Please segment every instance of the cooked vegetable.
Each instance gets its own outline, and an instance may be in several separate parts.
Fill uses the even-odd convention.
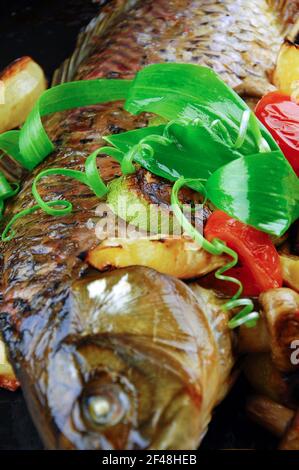
[[[23,123],[31,110],[34,104],[46,87],[46,81],[43,71],[39,65],[29,57],[22,57],[9,65],[0,75],[0,82],[2,89],[4,100],[0,102],[0,133],[19,126]]]
[[[280,444],[279,449],[282,450],[299,450],[299,432],[298,434],[299,426],[299,414],[298,410],[297,410],[292,421],[289,426],[285,435]]]
[[[274,75],[274,84],[281,92],[286,94],[290,96],[294,93],[295,97],[299,98],[299,46],[290,40],[286,40],[282,46],[279,53],[275,70]],[[296,87],[298,90],[296,93]]]
[[[235,218],[260,230],[276,236],[281,236],[299,216],[299,180],[281,152],[269,152],[261,154],[251,155],[233,161],[213,173],[207,182],[206,187],[207,196],[215,206]]]
[[[171,234],[175,231],[177,232],[181,227],[171,213],[169,205],[161,203],[159,189],[159,183],[155,185],[154,192],[147,193],[137,174],[130,176],[124,176],[113,180],[109,186],[109,191],[107,197],[107,202],[114,213],[127,222],[148,233]],[[146,173],[145,178],[152,178],[150,173]],[[155,194],[154,198],[150,195]],[[150,187],[150,180],[148,184]]]
[[[17,193],[19,189],[19,184],[15,183],[10,184],[7,180],[2,172],[0,170],[0,218],[1,218],[4,207],[4,200],[10,197],[11,197]]]
[[[224,265],[227,260],[226,256],[220,256],[212,255],[199,246],[198,244],[190,240],[181,238],[164,238],[148,239],[113,239],[102,242],[99,246],[89,252],[86,259],[91,265],[100,270],[104,270],[108,268],[119,268],[136,265],[141,266],[146,266],[154,269],[159,272],[183,279],[189,279],[204,275]]]
[[[260,121],[264,124],[271,133],[296,173],[299,177],[299,105],[290,96],[277,92],[272,92],[262,98],[257,105],[255,112]],[[299,69],[298,71],[298,84],[299,82]]]
[[[198,147],[204,149],[210,139],[223,144],[238,147],[235,143],[238,142],[240,126],[244,112],[250,110],[245,102],[210,68],[187,64],[168,63],[152,65],[144,68],[136,75],[133,85],[130,89],[125,105],[125,109],[134,114],[138,114],[144,111],[152,112],[169,120],[182,120],[191,121],[198,120],[201,126],[208,131],[205,139],[198,143]],[[246,134],[240,147],[239,151],[244,155],[256,153],[261,150],[276,150],[277,146],[269,134],[259,123],[253,114],[251,114]]]
[[[238,253],[239,265],[226,272],[227,275],[235,277],[242,282],[244,289],[244,295],[256,296],[265,291],[282,286],[282,274],[279,256],[269,236],[268,235],[230,217],[225,213],[221,211],[215,211],[209,218],[204,230],[205,237],[210,241],[216,238],[224,240],[230,248]]]
[[[213,71],[200,67],[178,64],[158,64],[144,69],[138,73],[129,91],[125,107],[131,112],[151,111],[171,120],[166,126],[152,127],[105,138],[119,153],[117,157],[120,162],[130,165],[130,171],[135,171],[131,164],[134,159],[149,170],[161,176],[174,180],[182,175],[186,180],[186,184],[200,192],[203,192],[203,183],[207,178],[206,195],[217,207],[248,224],[267,232],[279,236],[283,234],[294,220],[299,217],[299,181],[268,132],[262,127],[243,101],[219,79]],[[190,164],[190,155],[192,155],[194,163]],[[222,98],[217,100],[216,95]]]
[[[243,370],[246,377],[255,392],[263,395],[270,399],[289,406],[294,400],[292,396],[292,391],[289,386],[282,373],[276,368],[274,363],[271,358],[271,354],[267,353],[260,353],[254,354],[250,353],[245,357],[243,365]]]
[[[224,127],[219,123],[212,126],[204,126],[198,122],[176,122],[164,125],[143,128],[119,134],[105,136],[104,140],[111,144],[120,152],[117,158],[121,164],[127,156],[148,170],[157,175],[166,178],[171,181],[175,181],[180,175],[189,178],[201,178],[206,179],[219,167],[233,160],[242,156],[238,149],[233,148],[230,141],[226,142],[222,137],[222,132],[228,138]],[[200,190],[201,186],[194,181],[189,186],[196,190]],[[217,128],[219,134],[215,134]]]
[[[151,144],[152,153],[148,151],[150,139],[148,132],[152,130],[152,138],[158,138],[162,131],[161,127],[154,134],[153,128],[146,129],[147,149],[143,153],[141,144],[136,143],[141,136],[143,141],[145,133],[143,129],[104,138],[115,146],[111,151],[119,151],[117,158],[121,163],[130,152],[129,146],[132,145],[134,160],[153,173],[173,181],[182,175],[189,187],[206,195],[216,207],[223,210],[232,216],[271,234],[281,236],[299,215],[299,181],[292,169],[280,151],[267,152],[259,154],[235,158],[231,153],[230,158],[219,159],[216,149],[209,148],[210,157],[198,149],[198,142],[206,141],[197,130],[203,128],[193,124],[180,125],[176,124],[173,128],[177,130],[172,145],[160,145],[156,142]],[[227,164],[223,165],[226,159]]]
[[[246,405],[247,414],[252,420],[259,424],[278,437],[282,437],[285,432],[289,426],[295,414],[294,410],[280,404],[262,395],[256,395],[249,398]]]
[[[260,301],[263,312],[262,312],[267,324],[267,328],[269,332],[270,344],[272,358],[276,368],[284,372],[288,372],[293,370],[298,369],[298,364],[291,363],[292,349],[292,342],[299,339],[299,294],[293,290],[288,288],[282,288],[278,289],[272,289],[260,295]]]
[[[181,227],[173,213],[170,206],[172,186],[169,181],[158,177],[140,167],[134,174],[114,179],[109,185],[109,190],[107,196],[107,202],[114,213],[129,223],[148,233],[156,234],[158,233],[167,235],[172,234],[182,235]],[[209,209],[201,204],[202,198],[200,194],[188,188],[184,188],[180,193],[180,203],[188,205],[197,205],[196,210],[193,214],[193,219],[201,226],[210,213]]]
[[[299,258],[298,256],[286,255],[280,255],[280,263],[281,261],[283,279],[286,284],[293,289],[299,292]]]
[[[228,324],[230,328],[235,328],[243,324],[249,327],[255,326],[256,322],[259,317],[258,313],[254,311],[254,306],[252,300],[247,298],[240,299],[243,291],[243,285],[237,278],[226,275],[226,272],[237,265],[238,261],[238,255],[235,251],[228,247],[224,241],[216,237],[209,241],[198,231],[186,217],[182,210],[178,197],[179,190],[184,186],[185,182],[184,177],[176,181],[173,187],[171,198],[172,206],[173,211],[186,233],[202,247],[211,254],[218,255],[228,255],[231,259],[222,267],[218,268],[215,273],[215,277],[220,280],[231,282],[238,288],[230,300],[223,305],[224,310],[230,310],[241,307],[239,311],[234,317],[229,320]]]
[[[247,328],[243,324],[240,328],[238,332],[238,339],[237,348],[240,353],[259,353],[270,352],[270,342],[269,333],[267,327],[266,321],[264,317],[260,316],[255,327],[251,328]]]

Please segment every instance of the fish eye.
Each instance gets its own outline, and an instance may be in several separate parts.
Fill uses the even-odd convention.
[[[130,406],[129,400],[125,392],[116,384],[112,384],[108,385],[103,385],[98,387],[94,387],[90,392],[83,397],[82,403],[84,416],[86,420],[93,425],[106,427],[115,425],[122,421],[128,413]]]

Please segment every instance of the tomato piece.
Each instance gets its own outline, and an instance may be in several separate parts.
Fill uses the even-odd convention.
[[[225,275],[233,277],[237,279],[242,282],[243,286],[243,291],[242,295],[252,297],[256,297],[260,291],[259,287],[253,277],[251,272],[245,265],[243,266],[239,265],[225,272]],[[208,289],[213,289],[231,298],[236,292],[238,287],[233,283],[228,281],[224,281],[216,278],[214,273],[210,273],[200,279],[200,285]]]
[[[299,176],[299,105],[289,96],[279,92],[271,92],[263,97],[258,103],[255,110],[256,115],[269,131],[279,146],[298,176]]]
[[[210,241],[216,237],[226,242],[229,247],[238,253],[239,259],[239,264],[235,267],[225,273],[225,274],[234,276],[243,283],[245,295],[255,296],[272,288],[281,287],[283,282],[280,259],[276,249],[268,234],[265,233],[234,219],[222,211],[216,210],[209,218],[205,227],[204,232],[205,237]],[[233,293],[237,290],[235,286]]]

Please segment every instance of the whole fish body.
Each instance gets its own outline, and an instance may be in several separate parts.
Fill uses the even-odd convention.
[[[229,387],[233,359],[231,341],[224,316],[216,300],[209,299],[206,290],[193,292],[182,282],[143,267],[134,267],[103,274],[92,271],[82,259],[85,253],[99,243],[95,233],[97,199],[87,187],[60,176],[54,176],[40,182],[40,193],[45,200],[60,198],[73,201],[73,214],[58,218],[42,213],[33,213],[15,224],[16,235],[13,240],[1,246],[3,260],[1,320],[2,332],[17,376],[20,381],[33,419],[46,446],[50,448],[83,449],[123,449],[136,448],[195,449],[200,442],[206,430],[213,408],[224,395]],[[77,51],[55,78],[130,78],[144,65],[155,62],[172,61],[199,63],[213,67],[228,83],[245,96],[256,98],[272,87],[269,79],[282,38],[294,16],[289,13],[295,2],[183,0],[129,1],[115,0],[104,7],[96,25],[80,38]],[[132,117],[123,111],[121,103],[110,103],[53,115],[45,120],[46,128],[56,146],[56,151],[25,180],[21,191],[7,207],[9,216],[34,204],[31,192],[32,178],[44,168],[63,167],[82,170],[88,154],[103,143],[101,136],[146,125],[147,117]],[[102,177],[107,182],[121,174],[118,164],[109,157],[101,157],[98,162]]]

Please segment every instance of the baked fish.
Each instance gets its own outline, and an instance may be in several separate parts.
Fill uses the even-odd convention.
[[[98,219],[95,212],[100,201],[85,186],[57,175],[40,183],[40,194],[46,200],[57,198],[72,200],[74,213],[59,218],[36,212],[17,222],[15,238],[1,246],[3,260],[1,319],[2,333],[32,416],[46,447],[54,449],[195,449],[201,441],[211,416],[211,410],[228,390],[233,360],[231,341],[226,320],[217,301],[213,303],[203,291],[192,292],[183,282],[144,267],[130,267],[103,274],[92,270],[85,261],[86,253],[100,244],[94,229]],[[145,64],[164,61],[179,61],[210,65],[232,86],[245,96],[257,98],[271,87],[270,76],[280,44],[289,24],[294,18],[287,6],[298,2],[184,0],[132,1],[114,0],[102,9],[98,20],[81,35],[74,55],[55,76],[55,81],[101,77],[114,78],[130,78]],[[86,157],[103,143],[102,136],[147,125],[148,116],[130,117],[122,108],[121,103],[108,103],[53,115],[46,119],[45,126],[57,149],[35,172],[26,178],[19,194],[7,205],[6,214],[10,216],[34,204],[31,192],[32,178],[44,168],[61,167],[83,170]],[[120,174],[119,166],[112,158],[103,156],[98,162],[103,179],[107,183]]]

